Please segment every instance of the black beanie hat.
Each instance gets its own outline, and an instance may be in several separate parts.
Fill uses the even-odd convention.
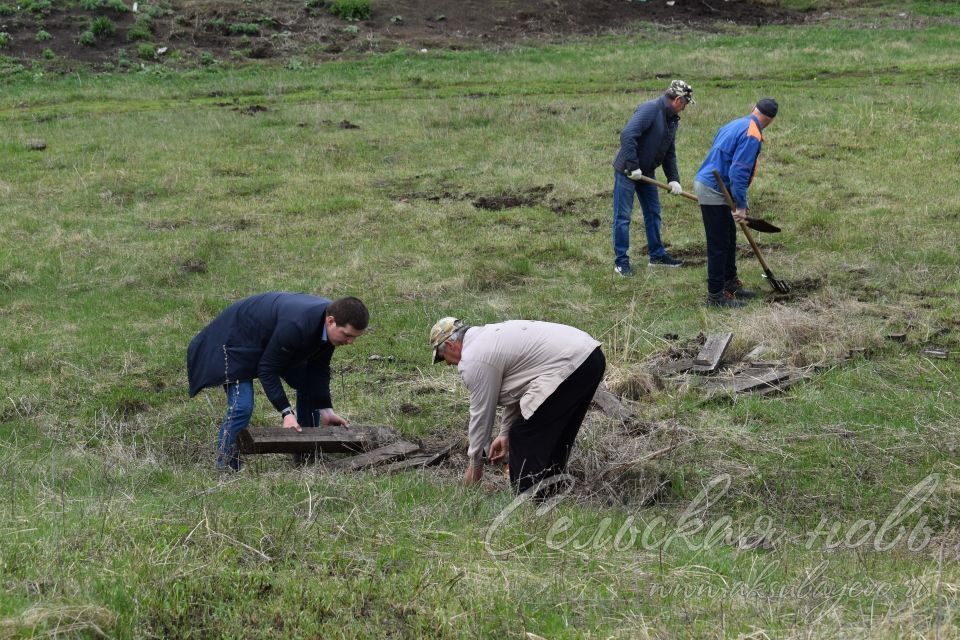
[[[778,110],[778,103],[772,98],[761,98],[756,104],[756,108],[764,115],[770,118],[776,117]]]

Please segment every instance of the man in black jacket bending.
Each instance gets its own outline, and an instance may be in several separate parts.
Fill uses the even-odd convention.
[[[330,390],[330,361],[335,347],[350,344],[365,332],[369,318],[368,310],[358,298],[342,297],[332,302],[325,298],[299,293],[270,292],[243,299],[228,307],[192,339],[187,352],[187,366],[191,398],[206,387],[223,386],[227,397],[227,413],[219,429],[217,466],[240,469],[240,461],[236,441],[238,433],[248,426],[254,406],[253,379],[258,377],[269,400],[282,416],[282,426],[300,431],[302,426],[346,425],[347,421],[333,411]],[[290,405],[280,379],[297,390],[296,412]]]
[[[682,191],[677,165],[675,138],[680,119],[679,114],[689,104],[694,104],[692,88],[683,80],[674,80],[662,96],[639,105],[620,134],[620,147],[613,163],[615,171],[615,182],[613,190],[613,245],[615,256],[615,272],[626,278],[634,274],[629,258],[630,232],[634,193],[639,200],[645,224],[650,266],[679,267],[682,263],[669,255],[660,239],[660,202],[656,185],[640,181],[641,176],[655,178],[655,169],[662,164],[672,195],[679,195]]]

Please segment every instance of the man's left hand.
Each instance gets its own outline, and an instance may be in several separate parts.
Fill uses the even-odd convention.
[[[476,465],[469,462],[464,474],[463,479],[464,484],[468,486],[478,483],[482,479],[484,470],[482,464]]]
[[[332,409],[321,409],[321,424],[324,426],[331,426],[336,425],[347,426],[349,425],[349,421],[334,413]]]
[[[683,192],[682,187],[679,182],[675,181],[670,181],[667,186],[670,188],[670,195],[679,195]]]

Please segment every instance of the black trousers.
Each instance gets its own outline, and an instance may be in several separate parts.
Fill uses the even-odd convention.
[[[723,292],[725,284],[737,278],[736,259],[736,225],[732,217],[730,208],[725,205],[704,205],[700,205],[706,237],[707,259],[707,288],[709,294],[717,295]]]
[[[606,361],[599,346],[591,354],[541,405],[528,420],[521,419],[511,425],[508,435],[511,483],[517,493],[522,493],[541,480],[565,471],[570,452],[592,398],[603,377]]]

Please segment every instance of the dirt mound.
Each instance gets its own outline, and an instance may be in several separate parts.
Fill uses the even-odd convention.
[[[646,1],[602,0],[587,3],[570,0],[383,0],[374,4],[368,20],[346,21],[332,15],[328,3],[321,0],[284,0],[267,3],[251,3],[246,0],[98,0],[76,3],[31,0],[7,4],[0,18],[0,32],[6,34],[0,53],[26,63],[37,59],[49,67],[67,69],[81,62],[104,68],[128,68],[158,61],[172,61],[185,65],[267,58],[289,59],[300,56],[320,61],[373,50],[384,51],[400,47],[453,49],[500,46],[537,41],[554,41],[573,36],[622,31],[641,21],[707,29],[720,22],[754,25],[802,22],[806,14],[747,0],[656,0]]]

